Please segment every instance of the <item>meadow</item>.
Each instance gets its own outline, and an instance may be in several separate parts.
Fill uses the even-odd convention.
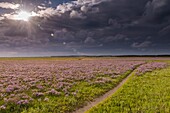
[[[136,70],[127,82],[127,83],[122,86],[117,92],[110,97],[100,103],[86,112],[87,113],[169,113],[170,111],[170,78],[170,67],[168,67],[164,69],[152,71],[148,69],[147,73],[140,74],[144,71],[141,69],[149,65],[148,64],[144,65],[143,65]]]
[[[163,98],[158,101],[163,101],[154,108],[162,111],[162,109],[169,110],[165,108],[170,105],[167,103],[163,104],[165,100],[169,99],[168,94],[169,82],[167,78],[169,77],[170,69],[167,68],[169,64],[165,61],[160,60],[140,59],[136,60],[132,58],[124,59],[125,58],[118,59],[120,58],[2,58],[0,61],[0,113],[58,113],[73,112],[78,109],[88,104],[88,102],[92,101],[115,87],[125,78],[130,74],[134,74],[126,84],[111,97],[102,103],[93,108],[89,112],[105,112],[114,111],[123,112],[129,111],[129,106],[132,111],[139,110],[147,109],[148,105],[144,105],[150,100],[147,101],[147,98],[152,98],[153,94],[154,93]],[[163,89],[164,93],[160,92],[163,87],[167,87]],[[157,88],[152,88],[154,84]],[[156,101],[152,101],[155,106]],[[160,96],[159,94],[164,94],[164,96]],[[159,109],[160,105],[164,106]],[[141,98],[144,96],[146,99]],[[139,91],[136,89],[142,89]]]

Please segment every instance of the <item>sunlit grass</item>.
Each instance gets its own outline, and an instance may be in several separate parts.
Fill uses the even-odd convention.
[[[169,113],[170,111],[170,66],[169,68],[155,71],[150,73],[147,73],[141,76],[132,76],[126,84],[114,94],[112,96],[90,110],[86,112],[89,113],[129,113],[158,113],[156,112],[163,113]]]

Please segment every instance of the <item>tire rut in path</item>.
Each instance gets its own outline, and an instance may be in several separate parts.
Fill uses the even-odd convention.
[[[106,99],[111,96],[125,83],[130,77],[131,75],[132,77],[133,72],[140,66],[142,65],[137,66],[126,78],[125,78],[115,87],[111,90],[107,92],[103,95],[95,99],[91,102],[88,102],[86,106],[83,107],[78,109],[79,110],[77,110],[72,113],[83,113],[95,106]]]

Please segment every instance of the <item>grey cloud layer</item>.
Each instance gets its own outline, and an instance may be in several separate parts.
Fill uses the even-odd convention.
[[[119,52],[123,51],[140,52],[144,52],[148,53],[154,50],[158,53],[161,51],[166,53],[170,48],[168,44],[170,43],[169,37],[170,35],[169,31],[170,29],[170,0],[80,0],[71,2],[62,4],[55,7],[47,7],[42,5],[38,5],[39,9],[37,12],[42,16],[38,17],[34,17],[30,22],[30,25],[25,25],[22,23],[18,24],[10,20],[1,20],[0,26],[3,26],[0,31],[1,37],[0,44],[7,48],[14,47],[28,47],[32,46],[39,49],[37,50],[56,51],[61,51],[81,53],[95,53],[97,52],[114,54],[114,51]]]

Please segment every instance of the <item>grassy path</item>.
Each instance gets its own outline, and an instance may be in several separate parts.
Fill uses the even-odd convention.
[[[130,112],[131,113],[170,113],[170,67],[165,69],[153,71],[154,72],[147,73],[141,76],[137,76],[133,75],[128,80],[127,84],[125,84],[115,93],[113,95],[102,102],[85,113],[126,113]]]
[[[133,73],[139,66],[138,66],[125,78],[114,88],[103,95],[95,99],[94,100],[94,101],[87,103],[87,105],[75,111],[74,113],[83,113],[95,106],[109,97],[115,93],[127,80],[131,77]]]

